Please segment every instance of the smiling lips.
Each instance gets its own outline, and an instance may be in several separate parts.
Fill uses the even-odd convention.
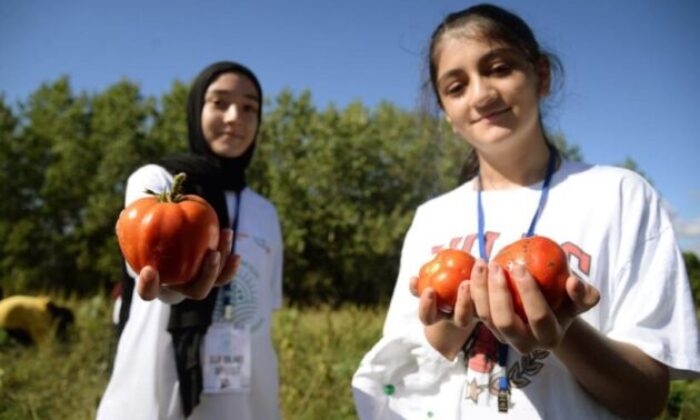
[[[490,112],[475,119],[470,123],[474,124],[477,123],[483,120],[489,121],[490,122],[496,120],[497,118],[511,110],[511,109],[512,108],[509,107],[502,109],[491,112]]]
[[[242,139],[244,136],[242,134],[231,132],[221,132],[222,136],[225,136],[232,139]]]

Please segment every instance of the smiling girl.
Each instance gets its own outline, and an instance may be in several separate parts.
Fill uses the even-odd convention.
[[[399,274],[383,331],[383,337],[364,358],[352,381],[356,405],[360,418],[427,418],[450,419],[502,417],[504,413],[519,418],[577,418],[654,417],[664,408],[671,378],[695,377],[700,370],[696,316],[683,263],[669,219],[656,192],[643,178],[625,169],[591,165],[563,160],[551,145],[541,123],[540,103],[548,96],[557,61],[541,50],[529,26],[516,15],[494,5],[479,5],[448,15],[432,35],[429,54],[430,80],[436,99],[453,131],[473,147],[465,168],[469,180],[459,187],[420,206],[405,239]],[[513,267],[511,274],[520,292],[528,322],[516,315],[503,269],[488,260],[502,248],[523,236],[544,235],[558,242],[565,251],[573,274],[567,279],[565,303],[557,311],[550,308],[531,275],[522,266]],[[418,297],[415,277],[423,264],[442,248],[461,248],[479,258],[468,281],[461,283],[454,312],[446,315],[437,309],[435,292],[428,288]]]
[[[279,382],[276,357],[271,338],[272,312],[282,305],[282,239],[278,217],[273,203],[246,186],[246,170],[253,156],[261,122],[263,98],[260,83],[252,71],[237,63],[224,61],[212,64],[201,71],[192,84],[187,101],[189,153],[167,157],[157,164],[150,164],[137,169],[127,180],[125,205],[143,196],[146,190],[160,192],[171,187],[175,173],[186,172],[185,192],[203,196],[216,211],[222,228],[221,242],[218,251],[212,251],[202,265],[199,275],[188,284],[168,286],[161,284],[157,270],[146,265],[138,274],[126,265],[122,285],[124,298],[119,326],[121,332],[112,376],[98,409],[97,419],[162,420],[199,419],[278,419],[280,415],[278,396]]]

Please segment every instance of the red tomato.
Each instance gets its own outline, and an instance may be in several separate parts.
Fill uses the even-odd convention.
[[[220,229],[217,215],[213,208],[201,197],[194,195],[183,195],[179,193],[185,174],[178,174],[175,178],[172,190],[160,194],[138,199],[121,212],[116,225],[116,232],[120,248],[128,264],[138,273],[144,266],[149,265],[158,270],[162,284],[176,284],[187,283],[195,278],[205,255],[208,250],[214,250],[218,247]]]
[[[522,301],[516,286],[510,276],[509,271],[515,263],[523,265],[536,281],[550,306],[554,311],[560,306],[566,294],[565,285],[570,273],[565,252],[557,243],[548,238],[541,236],[535,236],[519,240],[503,248],[493,260],[504,269],[510,291],[512,295],[514,310],[521,318],[527,322],[527,317],[523,308]]]
[[[469,280],[475,260],[470,254],[464,251],[452,249],[443,249],[432,260],[424,264],[420,270],[417,286],[418,292],[421,293],[427,286],[432,288],[436,291],[437,299],[438,309],[446,313],[452,313],[456,302],[459,285],[465,280]]]

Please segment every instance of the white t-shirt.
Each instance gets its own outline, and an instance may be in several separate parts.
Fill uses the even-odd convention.
[[[271,319],[273,310],[280,308],[282,304],[282,240],[279,220],[274,206],[266,199],[247,187],[241,193],[240,216],[235,253],[241,256],[241,262],[231,286],[231,292],[235,323],[249,325],[251,332],[252,374],[250,391],[246,393],[202,394],[200,401],[188,419],[279,419],[280,415],[278,399],[279,379],[276,356],[271,340]],[[161,420],[184,419],[183,414],[171,335],[167,330],[171,304],[182,300],[182,296],[161,295],[157,300],[146,302],[134,292],[128,321],[120,338],[113,373],[98,410],[97,419]],[[126,205],[143,196],[146,189],[159,192],[171,186],[173,177],[163,167],[148,164],[132,174],[127,182]],[[230,220],[234,219],[236,195],[227,191],[226,196]],[[215,323],[223,315],[223,293],[219,293],[213,316]]]
[[[620,168],[589,165],[565,161],[553,177],[548,199],[534,233],[552,238],[566,250],[572,272],[600,290],[601,299],[598,305],[580,317],[609,338],[634,345],[653,358],[670,367],[672,378],[696,376],[700,369],[698,334],[695,311],[683,262],[670,221],[655,191],[645,180],[633,172]],[[409,279],[441,248],[459,248],[478,256],[476,191],[471,181],[420,206],[406,236],[402,252],[400,270],[380,341],[366,354],[353,378],[353,391],[358,415],[363,419],[424,419],[503,418],[497,407],[497,377],[502,369],[469,364],[467,369],[463,355],[450,362],[428,344],[417,314],[418,300],[409,292]],[[511,380],[510,415],[516,418],[610,418],[614,415],[587,394],[563,364],[549,351],[522,355],[510,347],[507,369]],[[538,203],[542,182],[528,187],[505,190],[490,190],[482,193],[487,241],[491,256],[526,232]]]

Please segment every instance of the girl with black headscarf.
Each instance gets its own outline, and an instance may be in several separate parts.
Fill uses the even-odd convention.
[[[281,306],[282,238],[276,210],[268,200],[247,187],[245,173],[253,154],[261,120],[262,89],[255,75],[244,66],[231,62],[219,62],[208,66],[197,76],[190,90],[187,106],[189,153],[167,157],[157,164],[146,165],[132,174],[127,183],[126,205],[142,196],[145,190],[161,191],[171,186],[174,173],[186,172],[185,192],[199,194],[216,209],[222,228],[222,238],[218,253],[213,251],[205,262],[197,279],[185,286],[167,287],[160,285],[157,271],[147,266],[138,275],[125,265],[122,307],[119,326],[120,338],[112,377],[98,409],[98,419],[275,419],[279,418],[277,362],[270,335],[272,311]]]

